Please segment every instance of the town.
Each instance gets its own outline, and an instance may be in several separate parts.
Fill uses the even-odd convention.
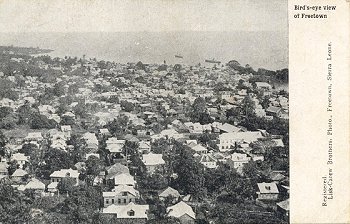
[[[223,63],[216,61],[187,65],[180,62],[171,66],[165,62],[157,64],[142,62],[124,64],[84,57],[74,57],[54,58],[47,55],[33,55],[6,49],[0,53],[0,223],[7,223],[228,223],[289,223],[289,107],[288,90],[279,87],[288,84],[288,69],[273,71],[262,69],[255,70],[249,65],[241,65],[236,59]]]

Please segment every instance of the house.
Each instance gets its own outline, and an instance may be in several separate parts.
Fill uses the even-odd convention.
[[[180,202],[167,208],[168,216],[178,218],[182,224],[194,224],[195,222],[196,217],[194,212],[191,206],[182,201]]]
[[[246,164],[252,159],[246,155],[248,154],[240,153],[233,153],[229,158],[227,161],[227,163],[230,167],[235,169],[239,172],[241,172],[243,168],[244,164]]]
[[[37,193],[41,193],[45,191],[45,184],[40,181],[40,180],[34,178],[26,184],[24,188],[25,189],[33,190]]]
[[[124,145],[125,145],[126,140],[120,140],[115,137],[110,137],[112,138],[108,138],[106,142],[106,149],[112,154],[118,154],[122,153]]]
[[[205,154],[206,154],[208,150],[203,146],[199,144],[193,143],[195,142],[190,142],[188,145],[194,152],[200,155]]]
[[[276,211],[278,216],[284,220],[287,221],[289,220],[289,209],[290,211],[289,204],[289,199],[286,199],[286,200],[276,203],[277,207],[277,210]]]
[[[8,175],[8,164],[5,162],[0,162],[0,175],[8,176],[6,175]]]
[[[16,169],[14,173],[11,175],[11,179],[14,181],[18,182],[22,181],[22,177],[23,178],[28,174],[25,170],[21,169]]]
[[[285,180],[286,178],[286,176],[282,173],[286,173],[283,171],[271,171],[269,174],[269,178],[272,182],[276,183],[276,184],[281,182]]]
[[[127,205],[117,205],[113,204],[107,207],[102,210],[102,213],[107,214],[116,215],[117,220],[122,221],[122,223],[141,223],[139,224],[145,223],[148,219],[148,215],[147,213],[149,209],[149,205],[137,205],[132,202]]]
[[[129,174],[129,168],[126,166],[119,163],[115,163],[115,164],[109,167],[107,167],[106,172],[106,178],[107,180],[112,179],[114,179],[115,176],[121,174]]]
[[[48,192],[52,194],[50,195],[54,195],[58,193],[58,191],[57,187],[59,182],[51,182],[47,187]]]
[[[130,186],[135,186],[136,184],[136,182],[133,176],[127,173],[121,173],[123,174],[119,174],[114,176],[114,180],[115,186],[123,185]]]
[[[29,132],[27,136],[26,136],[24,140],[29,142],[31,141],[35,141],[39,142],[43,140],[43,136],[42,136],[41,132]]]
[[[228,133],[239,132],[241,129],[233,125],[226,123],[222,125],[220,125],[217,127],[220,131],[222,133]]]
[[[260,89],[267,90],[271,90],[272,89],[271,85],[265,82],[255,82],[257,88]]]
[[[60,182],[63,178],[67,177],[74,178],[76,181],[76,185],[80,184],[79,183],[79,172],[77,170],[69,169],[62,169],[58,171],[54,171],[50,176],[51,180],[51,182]]]
[[[118,185],[110,192],[103,192],[103,195],[104,207],[108,207],[112,204],[121,205],[126,205],[130,203],[131,202],[135,203],[139,198],[140,196],[139,191],[135,190],[133,186],[123,185]]]
[[[269,106],[266,110],[266,114],[269,116],[279,117],[280,116],[282,112],[282,108],[274,106]]]
[[[106,128],[102,128],[104,129],[99,129],[99,135],[102,136],[110,136],[111,135],[108,129]]]
[[[145,154],[150,153],[151,148],[151,144],[150,141],[146,141],[142,140],[141,142],[140,140],[139,147],[138,151],[142,154]]]
[[[67,145],[65,140],[63,139],[57,138],[59,139],[53,139],[51,144],[51,148],[59,149],[64,150],[66,149]]]
[[[84,139],[87,145],[88,146],[86,146],[89,151],[90,149],[90,152],[96,152],[98,149],[98,140],[95,134],[96,133],[91,133],[87,132],[89,133],[85,133],[82,138]]]
[[[217,168],[217,159],[212,156],[211,154],[204,154],[200,155],[197,159],[199,162],[200,163],[205,167],[209,169],[213,169]]]
[[[153,173],[157,170],[162,170],[164,165],[165,165],[165,162],[162,157],[162,154],[158,154],[151,153],[147,154],[142,155],[142,161],[146,167],[146,168],[149,173]]]
[[[277,200],[279,195],[279,191],[277,186],[276,183],[268,183],[262,182],[264,183],[257,183],[259,191],[257,193],[257,199],[260,200]]]
[[[62,125],[61,128],[62,133],[63,132],[65,137],[67,138],[65,139],[70,139],[71,135],[71,132],[72,130],[70,125]]]
[[[87,154],[86,154],[85,158],[87,161],[89,157],[92,156],[97,157],[95,158],[100,158],[100,155],[97,153],[89,153]]]
[[[13,161],[17,161],[17,163],[19,166],[19,168],[23,168],[24,165],[29,161],[27,156],[26,156],[22,153],[16,153],[12,155],[10,160]]]
[[[164,191],[159,194],[159,198],[160,200],[164,200],[168,197],[172,197],[173,198],[173,202],[175,202],[179,199],[180,195],[178,191],[170,187],[169,187],[164,190]]]
[[[219,142],[218,146],[220,151],[222,152],[229,151],[231,147],[231,146],[235,146],[238,143],[243,142],[250,143],[256,141],[261,138],[263,138],[263,136],[261,132],[259,131],[248,131],[246,132],[242,132],[224,133],[219,135]]]

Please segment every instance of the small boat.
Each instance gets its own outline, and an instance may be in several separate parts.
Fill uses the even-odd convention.
[[[205,62],[210,63],[220,64],[221,62],[214,59],[209,60],[211,59],[206,59]]]
[[[183,56],[179,55],[175,55],[175,58],[183,58]]]

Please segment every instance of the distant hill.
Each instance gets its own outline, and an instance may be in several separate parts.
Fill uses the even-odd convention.
[[[0,46],[0,53],[11,54],[28,55],[41,54],[45,53],[49,53],[53,51],[54,50],[46,49],[41,49],[37,47],[38,48],[29,47],[25,47],[7,46]]]

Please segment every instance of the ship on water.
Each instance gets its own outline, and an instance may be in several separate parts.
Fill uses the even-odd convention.
[[[221,62],[222,61],[218,61],[214,59],[206,59],[205,62],[209,63],[220,64]]]

